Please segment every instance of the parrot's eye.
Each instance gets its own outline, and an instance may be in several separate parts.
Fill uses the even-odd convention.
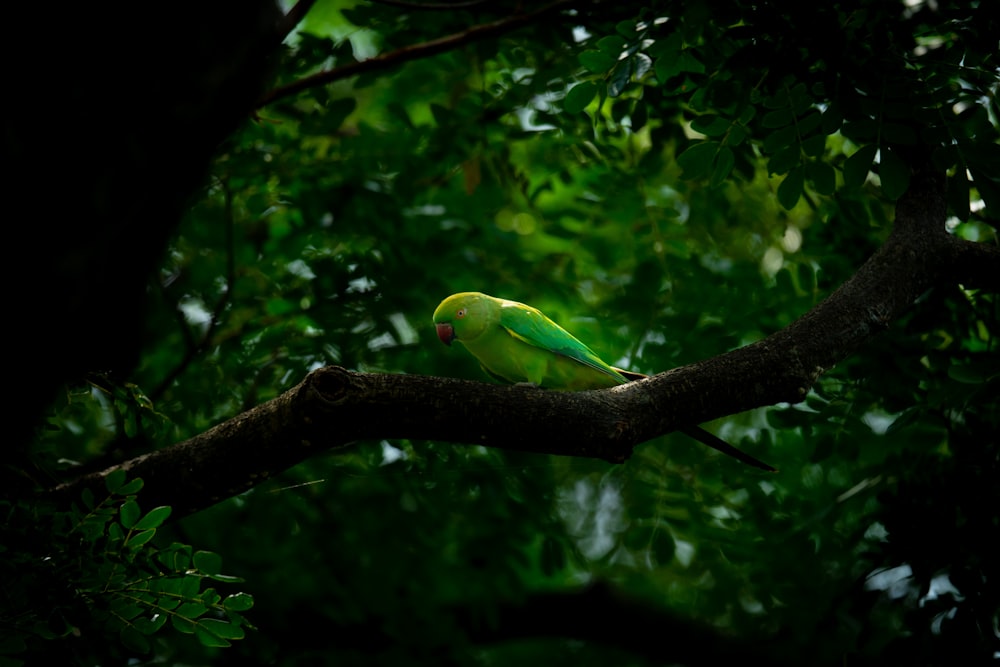
[[[463,309],[459,309],[456,313],[456,318],[460,319],[465,317],[466,313],[466,308],[461,308]]]

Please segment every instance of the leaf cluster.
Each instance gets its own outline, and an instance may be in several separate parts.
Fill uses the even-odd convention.
[[[23,664],[23,658],[45,655],[80,660],[86,655],[103,660],[150,653],[167,628],[196,637],[203,647],[224,647],[244,636],[247,623],[242,614],[253,606],[253,598],[244,592],[223,596],[205,582],[235,583],[242,580],[221,573],[221,556],[176,542],[159,548],[152,540],[172,511],[166,505],[143,512],[136,499],[144,484],[140,478],[126,480],[126,472],[119,470],[106,477],[106,495],[99,497],[88,489],[68,511],[56,511],[22,502],[3,502],[4,517],[2,557],[6,571],[19,573],[4,589],[0,657],[6,666]],[[96,637],[106,638],[107,644],[95,641]]]

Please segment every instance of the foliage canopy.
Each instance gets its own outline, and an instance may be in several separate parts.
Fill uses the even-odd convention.
[[[949,234],[995,251],[1000,205],[997,15],[989,2],[616,2],[554,2],[528,10],[514,2],[329,2],[291,8],[308,11],[298,28],[272,44],[264,103],[244,108],[209,165],[163,158],[189,171],[163,206],[184,216],[151,222],[169,242],[147,284],[141,335],[122,334],[138,362],[81,357],[56,398],[25,459],[12,456],[9,476],[42,487],[186,440],[294,387],[312,370],[331,364],[363,371],[485,379],[470,356],[440,346],[429,323],[434,308],[447,294],[474,289],[535,305],[617,366],[652,375],[753,343],[790,324],[832,293],[893,233],[893,221],[919,173],[941,174]],[[132,657],[169,663],[371,664],[695,664],[756,655],[776,664],[995,664],[1000,654],[1000,472],[996,283],[994,255],[968,262],[967,275],[944,277],[902,317],[819,379],[802,401],[737,413],[708,426],[726,439],[782,469],[774,476],[744,467],[677,434],[643,443],[625,465],[406,438],[367,442],[316,456],[243,493],[220,487],[213,507],[170,523],[165,509],[146,509],[140,480],[115,474],[104,502],[84,497],[70,510],[33,502],[35,487],[4,499],[3,564],[24,576],[0,596],[0,665],[46,656],[111,665]],[[177,64],[179,80],[223,57],[194,39],[196,58]],[[132,286],[146,276],[118,254],[107,258]],[[92,192],[94,219],[116,221],[117,209]],[[112,108],[135,95],[123,88],[92,104]]]

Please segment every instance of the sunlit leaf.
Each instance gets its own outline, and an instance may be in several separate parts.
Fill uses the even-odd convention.
[[[254,604],[254,600],[252,596],[246,593],[237,593],[228,596],[222,600],[223,606],[228,610],[239,612],[247,611],[252,608]]]

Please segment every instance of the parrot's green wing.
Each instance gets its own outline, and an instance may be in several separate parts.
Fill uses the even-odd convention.
[[[500,326],[512,336],[533,346],[567,357],[607,375],[622,383],[628,382],[619,372],[599,358],[592,350],[535,308],[517,302],[503,301],[500,311]]]

